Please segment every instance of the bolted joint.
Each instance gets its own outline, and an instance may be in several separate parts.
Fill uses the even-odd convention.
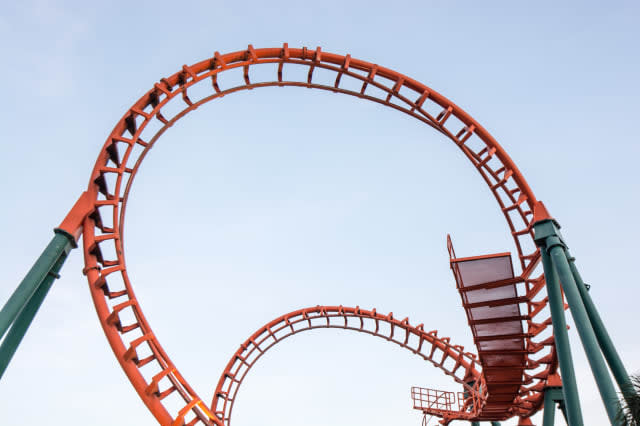
[[[546,240],[550,237],[557,237],[562,243],[566,247],[564,243],[558,222],[553,219],[545,219],[534,223],[533,227],[534,231],[534,240],[537,246],[542,247],[547,243]]]
[[[534,240],[537,246],[542,248],[544,247],[551,248],[547,239],[551,237],[557,237],[566,250],[566,246],[560,231],[561,226],[550,214],[542,202],[538,200],[533,208],[534,215],[533,218],[533,222]]]
[[[574,276],[575,277],[577,273],[577,268],[576,270],[575,262],[576,258],[571,255],[568,250],[568,248],[565,252],[570,266],[575,272],[573,272]],[[576,280],[578,286],[582,285],[586,290],[588,292],[590,291],[591,285],[584,282],[582,282],[581,278]]]
[[[56,233],[62,233],[73,238],[73,248],[77,247],[77,242],[82,232],[82,225],[86,217],[93,212],[95,208],[94,201],[91,194],[87,191],[84,191],[76,202],[63,221],[55,230]]]
[[[64,229],[59,228],[55,228],[53,233],[61,235],[67,238],[69,244],[65,246],[63,250],[64,250],[65,255],[68,255],[72,249],[77,248],[77,244],[76,237],[68,232]]]
[[[551,251],[554,247],[559,246],[563,248],[564,249],[566,249],[566,245],[560,236],[557,236],[553,235],[555,236],[550,236],[546,238],[545,243],[545,247],[548,253],[551,254]]]

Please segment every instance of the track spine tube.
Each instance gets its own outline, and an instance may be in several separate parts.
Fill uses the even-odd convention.
[[[562,376],[564,397],[567,406],[568,426],[584,426],[583,420],[570,347],[564,310],[564,302],[558,277],[545,246],[547,236],[553,232],[554,224],[550,218],[534,223],[535,242],[540,248],[547,290],[549,307],[551,314],[553,330],[557,355]]]
[[[581,277],[575,263],[575,258],[571,257],[569,251],[565,249],[565,253],[569,261],[569,266],[577,285],[578,290],[590,321],[593,327],[598,343],[621,392],[625,398],[631,398],[635,393],[634,388],[629,376],[616,349],[591,297],[584,282]]]
[[[12,327],[0,345],[0,378],[1,378],[16,350],[55,279],[59,277],[58,273],[71,250],[76,247],[75,237],[63,230],[57,228],[53,238],[7,302],[0,313],[0,336],[4,336],[8,328]]]

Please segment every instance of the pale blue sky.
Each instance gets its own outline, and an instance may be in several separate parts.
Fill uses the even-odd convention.
[[[638,130],[640,7],[636,2],[437,2],[433,1],[271,2],[23,2],[4,5],[0,15],[0,76],[6,101],[0,107],[4,167],[0,168],[2,281],[0,301],[5,300],[52,236],[52,231],[86,186],[93,163],[108,133],[129,106],[159,79],[213,54],[254,47],[306,46],[356,57],[392,68],[425,83],[463,107],[497,138],[521,169],[536,194],[557,218],[629,371],[640,371],[637,308],[640,292],[635,272],[640,184]],[[236,94],[202,107],[168,131],[148,157],[136,181],[127,213],[126,245],[128,266],[140,303],[165,349],[205,401],[209,401],[223,367],[241,342],[263,323],[294,309],[319,304],[343,304],[377,308],[439,330],[467,348],[474,347],[448,266],[444,237],[451,232],[459,256],[514,250],[504,220],[488,189],[455,146],[424,125],[401,114],[361,100],[303,89],[275,88]],[[458,390],[444,375],[408,353],[367,336],[321,331],[290,338],[263,358],[244,383],[234,410],[234,425],[419,425],[422,416],[411,408],[409,389],[412,385]],[[0,410],[7,425],[155,424],[119,367],[101,331],[83,278],[81,252],[76,250],[67,263],[0,385]],[[571,332],[586,425],[601,425],[607,421],[573,328]]]

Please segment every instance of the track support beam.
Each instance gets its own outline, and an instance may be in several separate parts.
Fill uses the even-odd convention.
[[[567,247],[559,231],[560,225],[550,217],[543,205],[539,203],[534,214],[534,230],[536,243],[540,248],[543,259],[543,266],[549,292],[550,306],[552,298],[550,284],[554,288],[557,281],[561,282],[575,324],[606,410],[609,419],[612,425],[620,425],[618,414],[619,401],[601,351],[596,336],[593,325],[585,307],[582,296],[568,260]],[[570,376],[574,376],[572,366],[564,365],[560,360],[560,367],[565,383],[565,398],[568,406],[570,426],[575,425],[575,402],[571,398],[578,395],[566,389],[567,385],[572,386],[566,376],[567,372],[571,370]],[[569,345],[559,344],[557,334],[556,341],[559,358],[564,351],[570,350]],[[554,316],[558,316],[557,309],[552,309],[552,320],[554,324],[554,335],[556,331]]]
[[[547,289],[549,307],[551,314],[557,354],[563,381],[563,392],[567,407],[568,423],[569,426],[583,426],[584,424],[582,416],[571,352],[570,348],[564,309],[564,304],[559,280],[556,272],[552,265],[550,257],[545,249],[542,245],[540,248]],[[536,240],[537,245],[543,244],[543,240]],[[540,232],[538,228],[536,237]],[[533,229],[536,230],[535,224]]]
[[[551,396],[550,389],[546,389],[544,396],[544,405],[543,422],[543,426],[554,426],[555,420],[555,404]]]
[[[617,351],[590,295],[587,286],[582,279],[575,264],[575,259],[570,254],[568,250],[564,250],[569,261],[571,272],[577,284],[578,290],[585,307],[587,314],[592,325],[599,345],[622,394],[628,400],[632,398],[635,394],[634,387]]]
[[[74,236],[61,229],[56,229],[54,237],[1,310],[0,315],[0,338],[7,333],[0,347],[0,378],[1,378],[39,308],[56,278],[70,251],[77,246]]]
[[[544,405],[543,422],[543,426],[554,426],[555,418],[556,402],[564,413],[564,395],[562,387],[549,387],[545,389],[544,396]],[[566,421],[566,415],[565,418]]]
[[[85,219],[95,208],[90,193],[85,191],[80,196],[63,221],[53,232],[56,234],[0,311],[0,338],[2,342],[0,346],[0,379],[4,373],[17,348],[45,298],[55,279],[59,278],[59,272],[69,253],[72,249],[77,247],[77,242],[82,232],[82,224]]]

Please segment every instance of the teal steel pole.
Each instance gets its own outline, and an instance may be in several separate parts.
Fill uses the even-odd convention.
[[[71,248],[76,246],[73,236],[62,230],[56,229],[54,237],[45,249],[41,255],[0,311],[0,339],[6,332],[47,275],[51,271],[62,254],[67,253]]]
[[[0,378],[2,377],[8,365],[16,351],[47,294],[55,279],[59,277],[58,273],[67,257],[68,253],[66,250],[60,257],[52,269],[47,275],[17,317],[0,346]]]
[[[568,425],[568,417],[566,407],[564,400],[558,403],[558,407],[563,415],[564,418]]]
[[[589,318],[593,327],[596,337],[604,356],[622,393],[625,398],[632,397],[635,393],[632,383],[629,376],[600,316],[583,280],[580,275],[575,264],[575,258],[571,257],[567,249],[566,254],[569,260],[569,265]]]
[[[471,422],[471,426],[480,426],[480,423],[478,422]]]
[[[547,245],[553,266],[557,272],[563,287],[581,341],[598,387],[610,421],[612,425],[621,424],[618,417],[618,410],[619,402],[612,382],[588,316],[569,265],[565,252],[565,245],[558,236],[550,236],[547,240]]]
[[[575,374],[567,330],[564,308],[564,304],[557,274],[551,262],[549,255],[544,246],[540,249],[545,276],[549,307],[551,314],[555,343],[562,379],[563,385],[562,389],[567,408],[568,422],[569,426],[584,426],[578,393]]]
[[[43,301],[66,259],[69,253],[76,245],[74,237],[62,230],[56,229],[52,240],[0,312],[0,336],[4,335],[10,325],[11,328],[0,346],[0,379]]]
[[[544,395],[544,405],[543,422],[543,426],[554,426],[555,418],[555,402],[553,399],[553,394],[551,389],[546,389]]]
[[[491,426],[501,426],[500,423],[501,422],[497,422],[493,421],[491,422]]]

